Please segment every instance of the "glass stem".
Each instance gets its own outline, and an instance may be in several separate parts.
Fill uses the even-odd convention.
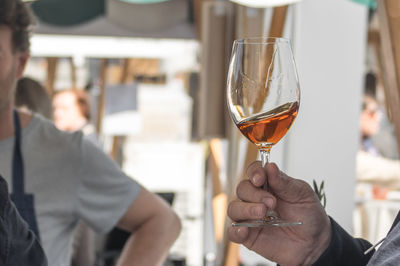
[[[262,164],[262,167],[265,167],[269,161],[270,157],[270,150],[262,149],[259,150]]]
[[[261,159],[262,166],[263,168],[269,163],[270,157],[270,147],[266,147],[268,148],[263,148],[259,150],[260,155]],[[263,186],[264,189],[267,190],[268,190],[268,181],[266,180],[265,184]]]
[[[266,166],[270,159],[270,147],[265,148],[267,149],[261,149],[259,150],[261,158],[262,166],[264,168]],[[269,221],[278,219],[278,215],[277,214],[274,210],[268,209],[266,214],[266,218],[265,219],[269,220]],[[268,179],[267,179],[262,188],[268,191],[269,184],[268,186]]]

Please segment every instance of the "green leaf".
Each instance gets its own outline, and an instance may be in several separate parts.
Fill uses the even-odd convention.
[[[316,181],[314,179],[313,182],[313,187],[315,192],[324,208],[326,207],[326,195],[324,189],[324,182],[323,180],[319,186],[318,186]]]

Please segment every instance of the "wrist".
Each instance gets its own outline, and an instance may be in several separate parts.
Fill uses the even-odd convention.
[[[313,242],[313,243],[310,248],[310,251],[301,265],[302,265],[306,266],[311,265],[317,261],[329,246],[331,241],[332,233],[331,226],[331,222],[328,216],[326,218],[327,222],[325,224],[324,229],[320,232],[318,236]]]

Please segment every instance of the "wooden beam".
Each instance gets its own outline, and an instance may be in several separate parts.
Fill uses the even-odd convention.
[[[110,157],[113,158],[116,163],[121,167],[122,167],[123,163],[123,146],[125,142],[126,137],[121,135],[117,135],[112,137],[112,145],[110,153]]]
[[[213,196],[217,195],[223,192],[222,183],[221,185],[220,177],[222,154],[223,153],[222,148],[222,144],[220,139],[215,138],[211,140],[210,140],[209,144],[210,148],[209,167],[212,177],[213,192]]]
[[[197,114],[198,128],[197,135],[201,138],[208,138],[220,137],[222,138],[226,136],[226,120],[228,116],[226,112],[225,101],[226,76],[227,70],[227,58],[229,58],[232,43],[228,40],[230,33],[229,23],[232,9],[231,5],[222,1],[212,1],[203,3],[202,18],[202,39],[201,44],[203,48],[201,57],[200,86],[198,97],[199,101]]]
[[[231,242],[229,242],[227,248],[227,254],[229,254],[230,255],[226,257],[225,263],[224,265],[228,266],[232,266],[240,264],[239,263],[240,258],[239,255],[239,251],[240,246],[238,244]]]
[[[288,7],[288,5],[284,5],[286,6],[279,6],[274,8],[273,15],[271,20],[271,24],[268,37],[282,37],[286,19]]]
[[[130,59],[128,58],[124,58],[122,64],[122,69],[121,73],[120,82],[122,84],[126,83],[129,77],[129,71]]]
[[[220,175],[222,164],[223,157],[223,153],[221,139],[214,138],[209,142],[210,150],[210,155],[207,162],[209,170],[211,175],[213,192],[212,205],[214,221],[214,226],[215,238],[218,243],[222,243],[225,227],[225,223],[227,207],[227,196],[223,187],[222,187]]]
[[[122,167],[123,161],[123,154],[122,150],[125,140],[125,136],[120,135],[116,135],[112,137],[112,145],[110,153],[110,157],[113,158],[116,163],[121,167]],[[127,82],[129,78],[129,74],[130,64],[131,59],[127,58],[126,58],[122,60],[122,67],[120,72],[119,81],[120,84],[123,84]]]
[[[398,30],[400,27],[400,5],[398,0],[377,0],[380,32],[382,63],[382,73],[385,80],[385,96],[389,108],[389,119],[394,123],[397,138],[398,150],[400,153],[400,90],[399,86],[400,82],[400,33]]]
[[[369,30],[368,35],[368,43],[369,43],[373,45],[380,43],[380,32],[377,30]]]
[[[374,54],[376,58],[377,64],[377,68],[376,72],[377,80],[380,85],[383,89],[385,93],[388,87],[387,80],[384,76],[383,69],[383,62],[381,50],[381,41],[380,34],[379,30],[373,29],[375,30],[370,30],[368,33],[368,41],[369,45],[373,48]],[[385,109],[387,117],[389,117],[390,113],[388,104],[385,104]]]

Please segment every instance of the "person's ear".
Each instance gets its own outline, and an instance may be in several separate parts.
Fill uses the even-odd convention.
[[[20,78],[22,77],[27,63],[30,56],[31,55],[27,52],[18,52],[17,61],[17,73],[16,73],[18,78]]]

